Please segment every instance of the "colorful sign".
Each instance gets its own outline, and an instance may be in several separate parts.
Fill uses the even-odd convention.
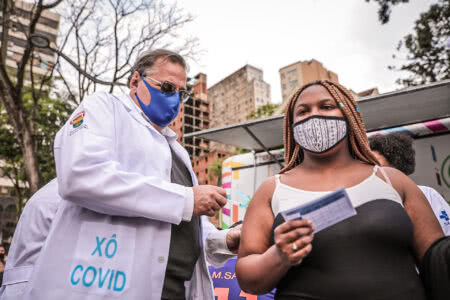
[[[222,210],[219,216],[219,223],[222,228],[226,228],[239,221],[243,220],[248,206],[253,195],[258,187],[265,179],[278,173],[280,168],[278,164],[266,152],[261,153],[249,153],[232,156],[224,161],[222,167],[222,186],[227,193],[227,198],[228,202]],[[276,150],[271,153],[279,160],[283,159],[283,150]]]

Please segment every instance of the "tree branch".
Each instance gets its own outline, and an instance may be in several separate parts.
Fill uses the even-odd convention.
[[[57,0],[52,3],[46,5],[42,5],[42,9],[45,10],[54,8],[60,4],[63,0]]]
[[[14,85],[10,79],[7,70],[7,66],[6,62],[7,58],[7,52],[9,36],[10,19],[11,11],[13,10],[12,6],[15,4],[10,0],[3,0],[2,17],[2,45],[0,49],[0,73],[1,75],[0,80],[4,82],[10,90],[14,88]]]
[[[30,41],[29,41],[28,37],[35,32],[36,25],[41,15],[43,6],[43,0],[38,0],[36,11],[32,10],[31,15],[32,15],[31,20],[29,26],[29,33],[30,34],[26,35],[27,41],[25,48],[24,53],[19,64],[17,72],[17,78],[16,91],[19,95],[22,90],[24,79],[24,75],[25,69],[30,57],[33,48]]]

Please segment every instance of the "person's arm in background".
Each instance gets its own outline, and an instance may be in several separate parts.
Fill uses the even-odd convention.
[[[205,249],[206,257],[208,262],[215,267],[218,268],[223,266],[227,260],[235,256],[236,256],[239,245],[241,232],[241,226],[234,227],[229,229],[219,230],[210,222],[206,216],[203,216],[202,219],[203,234]]]
[[[426,186],[419,186],[419,187],[425,195],[431,206],[435,215],[438,220],[445,235],[448,236],[450,235],[450,206],[448,203],[437,191],[430,187]]]
[[[310,252],[312,248],[311,243],[313,238],[312,234],[313,228],[310,221],[306,220],[296,220],[283,223],[275,228],[274,237],[275,244],[271,246],[270,239],[274,218],[270,204],[275,187],[275,182],[273,177],[266,180],[258,189],[251,201],[247,210],[244,220],[237,264],[236,265],[236,274],[241,288],[246,292],[253,294],[264,294],[269,292],[276,286],[280,279],[284,276],[291,266],[299,264]],[[297,252],[292,249],[294,241],[298,248]]]

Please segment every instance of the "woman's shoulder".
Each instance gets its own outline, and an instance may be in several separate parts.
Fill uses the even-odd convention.
[[[379,173],[385,173],[393,183],[394,181],[401,182],[402,182],[406,180],[407,179],[409,179],[407,175],[404,174],[404,173],[397,169],[392,167],[388,167],[384,166],[384,167],[379,166]],[[382,177],[386,177],[384,176],[386,175],[382,174]]]
[[[267,201],[271,202],[270,201],[275,190],[277,185],[276,181],[278,180],[277,175],[266,178],[264,181],[257,189],[252,199],[254,199],[258,202],[261,201],[265,202]]]
[[[404,196],[407,189],[417,188],[416,184],[406,175],[398,169],[390,167],[379,167],[379,172],[376,172],[378,176],[385,181],[389,182],[393,187],[399,194],[404,201]]]
[[[266,192],[264,193],[270,192],[272,195],[275,190],[277,183],[278,182],[279,182],[280,175],[278,173],[277,175],[271,176],[266,178],[263,183],[259,186],[258,191],[260,190]]]

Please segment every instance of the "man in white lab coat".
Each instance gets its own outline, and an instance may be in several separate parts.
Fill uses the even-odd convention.
[[[165,50],[144,53],[138,58],[129,82],[130,96],[118,97],[104,93],[96,93],[84,100],[55,138],[55,158],[60,196],[64,199],[58,208],[47,239],[37,260],[24,299],[107,299],[115,297],[122,299],[214,299],[211,282],[206,263],[206,257],[212,264],[221,265],[238,245],[238,235],[224,232],[212,238],[208,235],[211,226],[205,216],[213,216],[226,202],[224,189],[213,186],[198,186],[187,152],[176,141],[177,135],[166,126],[177,116],[181,99],[185,98],[186,76],[184,60],[178,54]]]

